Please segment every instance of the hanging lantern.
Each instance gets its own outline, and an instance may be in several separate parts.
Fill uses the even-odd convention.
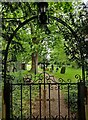
[[[47,14],[48,10],[48,3],[46,2],[40,2],[36,5],[38,5],[38,22],[41,24],[47,24],[48,22],[48,12]]]
[[[48,3],[46,2],[39,2],[38,5],[38,9],[40,13],[46,13],[48,7]]]

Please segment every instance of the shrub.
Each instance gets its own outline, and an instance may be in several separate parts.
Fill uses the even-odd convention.
[[[71,113],[73,114],[77,113],[77,90],[73,91],[75,90],[71,90],[70,94],[69,95],[69,104]],[[65,95],[65,102],[68,106],[68,95]]]

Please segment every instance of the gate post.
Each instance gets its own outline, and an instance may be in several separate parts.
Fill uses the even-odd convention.
[[[10,83],[8,81],[6,84],[5,82],[4,91],[4,98],[6,109],[6,120],[10,120]]]
[[[78,84],[78,120],[85,120],[85,100],[84,102],[85,94],[85,88],[83,80],[82,82],[81,80]]]
[[[88,88],[86,88],[86,101],[85,110],[85,115],[86,113],[85,117],[86,115],[86,120],[88,120]]]

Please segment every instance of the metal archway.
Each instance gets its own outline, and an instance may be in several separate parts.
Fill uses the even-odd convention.
[[[4,63],[4,84],[6,81],[6,71],[7,67],[6,63],[8,55],[8,50],[11,42],[14,37],[20,28],[21,28],[29,22],[34,19],[38,18],[38,16],[34,16],[30,18],[21,23],[15,30],[11,35],[9,38],[9,41],[7,45],[5,54]],[[69,29],[75,38],[75,39],[79,40],[78,37],[72,28],[65,22],[61,19],[56,17],[50,16],[48,17],[51,18],[62,24]]]
[[[14,31],[9,38],[9,41],[7,45],[4,59],[4,100],[6,107],[6,120],[9,120],[10,118],[10,107],[9,109],[10,101],[10,97],[9,93],[10,89],[8,91],[8,87],[9,87],[7,82],[6,79],[6,73],[7,65],[6,61],[7,63],[8,53],[9,47],[11,43],[12,40],[20,28],[21,28],[29,22],[34,19],[37,19],[38,17],[39,16],[34,16],[30,18],[21,23]],[[71,27],[65,22],[61,19],[57,18],[58,17],[48,16],[51,18],[62,24],[69,29],[75,38],[76,39],[78,39],[78,37]]]

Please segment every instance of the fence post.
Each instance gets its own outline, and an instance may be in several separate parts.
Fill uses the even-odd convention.
[[[86,90],[86,103],[85,108],[86,120],[88,120],[88,87]]]
[[[84,101],[85,95],[85,89],[84,82],[80,81],[78,84],[78,120],[85,120],[85,105]]]
[[[6,109],[6,120],[10,120],[10,83],[8,81],[6,84],[5,82],[4,93],[4,98]]]
[[[4,90],[3,88],[2,99],[2,120],[5,120],[6,118],[6,108],[4,98]]]

